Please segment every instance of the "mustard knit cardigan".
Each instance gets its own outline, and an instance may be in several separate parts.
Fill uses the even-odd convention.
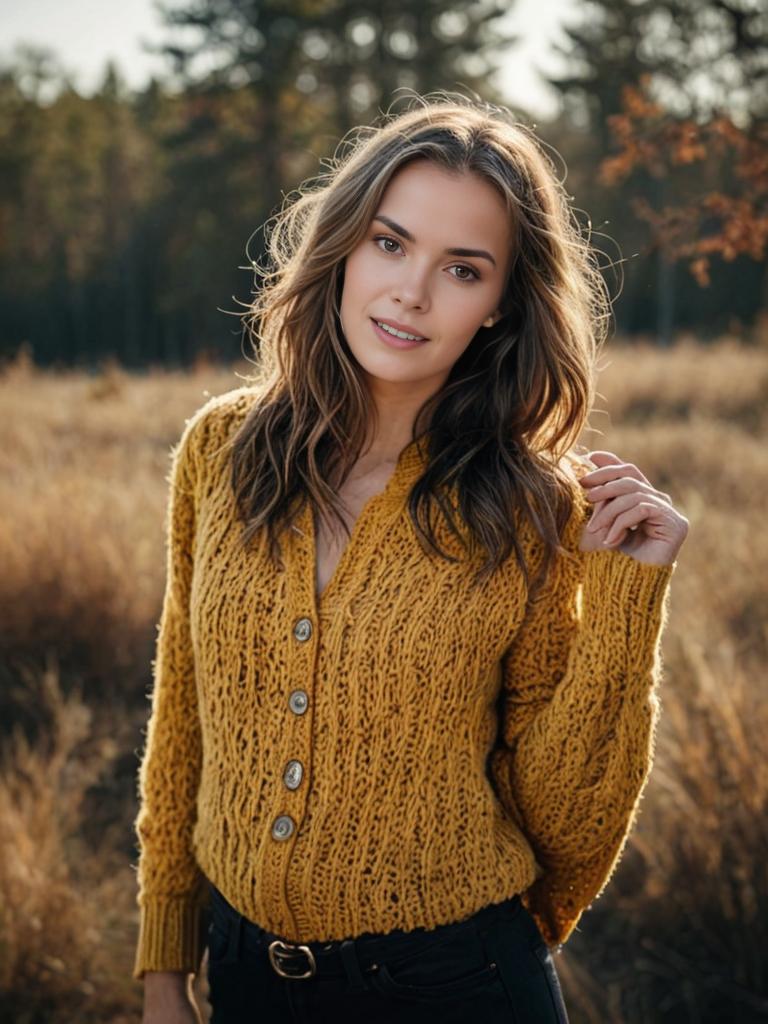
[[[247,386],[210,400],[191,417],[173,453],[167,526],[167,580],[157,640],[151,713],[140,774],[138,893],[140,928],[134,970],[198,970],[201,953],[200,912],[211,880],[246,917],[290,941],[324,941],[460,921],[484,906],[520,894],[550,946],[564,942],[610,878],[623,852],[651,766],[659,707],[660,639],[666,621],[671,565],[643,564],[616,550],[579,552],[579,537],[592,508],[574,481],[574,510],[562,541],[571,556],[559,558],[539,601],[527,608],[523,578],[513,557],[484,585],[471,590],[468,568],[422,551],[405,506],[424,461],[416,442],[405,447],[386,489],[367,502],[325,592],[316,596],[314,524],[309,504],[283,539],[284,569],[273,567],[263,546],[244,553],[232,498],[228,443],[258,395]],[[518,535],[534,567],[544,545],[524,521]],[[459,556],[456,537],[437,528],[440,545]]]

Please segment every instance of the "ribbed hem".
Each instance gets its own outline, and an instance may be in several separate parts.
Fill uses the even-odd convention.
[[[200,933],[201,907],[198,898],[148,899],[141,905],[139,934],[133,971],[133,978],[141,979],[145,971],[181,971],[194,974],[198,971],[202,954],[203,938]]]

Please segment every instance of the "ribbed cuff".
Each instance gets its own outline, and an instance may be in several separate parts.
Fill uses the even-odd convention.
[[[582,594],[582,609],[585,621],[619,620],[623,617],[627,624],[627,640],[632,645],[652,645],[659,635],[666,619],[666,599],[671,578],[677,566],[677,561],[667,564],[644,563],[618,550],[607,549],[588,552],[586,556],[586,566]]]
[[[200,933],[201,907],[198,895],[195,899],[187,898],[159,899],[148,898],[141,906],[139,934],[133,971],[133,978],[141,979],[145,971],[181,971],[194,974],[198,971],[202,955],[203,939]]]

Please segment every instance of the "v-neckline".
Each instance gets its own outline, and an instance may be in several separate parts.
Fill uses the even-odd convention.
[[[321,592],[317,588],[318,559],[317,548],[317,534],[314,511],[307,500],[305,506],[304,525],[308,536],[309,568],[312,593],[316,610],[320,614],[323,608],[334,595],[339,580],[359,544],[359,535],[372,513],[378,506],[395,508],[407,494],[424,464],[424,453],[419,443],[414,441],[409,443],[401,452],[393,470],[382,490],[370,496],[363,505],[352,526],[350,534],[337,561],[332,573]]]

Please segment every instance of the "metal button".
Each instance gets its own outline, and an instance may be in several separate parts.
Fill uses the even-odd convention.
[[[292,818],[287,815],[281,815],[275,819],[272,828],[272,837],[278,840],[287,840],[293,833],[295,828],[295,824]]]
[[[309,639],[312,634],[312,621],[308,618],[300,618],[296,623],[293,630],[295,638],[300,641],[303,642]]]
[[[299,715],[304,714],[308,706],[308,698],[307,694],[304,690],[298,689],[291,692],[289,699],[289,707],[295,714]]]
[[[303,774],[303,767],[300,761],[296,760],[290,760],[287,764],[284,773],[283,780],[287,788],[294,790],[298,788],[302,780]]]

